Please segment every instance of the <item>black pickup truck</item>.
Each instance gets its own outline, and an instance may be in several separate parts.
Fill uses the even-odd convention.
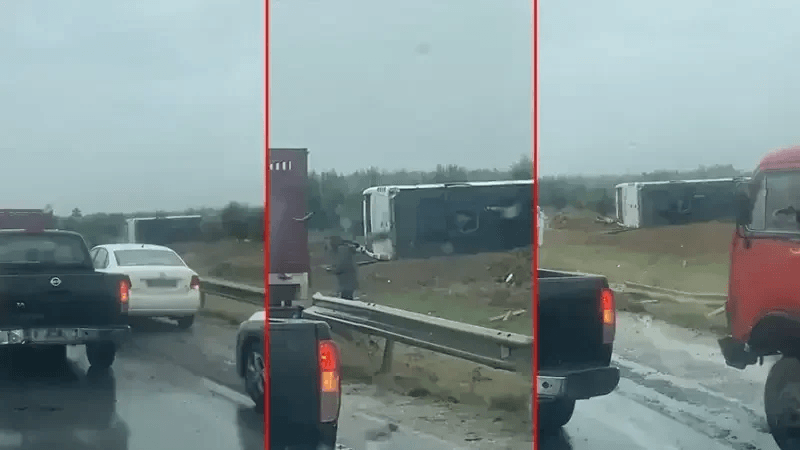
[[[265,386],[269,386],[270,449],[294,448],[335,449],[341,401],[341,372],[339,349],[332,339],[330,327],[326,322],[300,319],[302,307],[274,307],[270,310],[269,325],[269,371],[264,358],[266,315],[264,311],[258,312],[241,324],[237,334],[236,351],[236,365],[238,374],[244,379],[245,389],[259,410],[263,411],[265,402]]]
[[[610,366],[615,335],[616,319],[614,295],[605,277],[599,276],[549,270],[538,270],[539,306],[537,339],[538,343],[538,365],[537,390],[539,431],[550,432],[563,426],[571,419],[576,401],[609,394],[617,387],[620,377],[618,369]]]
[[[106,274],[95,271],[85,242],[81,235],[67,231],[45,230],[33,231],[0,229],[0,347],[12,347],[26,346],[38,348],[48,357],[66,358],[66,345],[85,345],[90,365],[104,370],[114,363],[117,345],[131,333],[126,318],[130,280],[122,275]]]

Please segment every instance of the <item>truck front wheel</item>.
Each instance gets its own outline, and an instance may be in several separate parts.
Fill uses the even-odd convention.
[[[779,448],[783,450],[800,450],[800,360],[795,357],[785,356],[772,366],[766,380],[764,398],[766,419],[771,433]]]
[[[568,423],[573,414],[575,406],[575,400],[564,398],[559,398],[554,400],[539,403],[538,414],[539,431],[543,434],[551,434],[556,432],[562,427]]]

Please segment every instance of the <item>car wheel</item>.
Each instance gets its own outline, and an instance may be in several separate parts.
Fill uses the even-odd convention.
[[[246,351],[245,376],[245,389],[248,394],[255,404],[256,409],[261,412],[264,412],[265,394],[266,366],[263,354],[263,350],[261,344],[257,342],[251,342]]]
[[[107,369],[113,364],[116,354],[116,345],[111,342],[103,342],[101,343],[90,343],[86,345],[86,353],[90,366],[100,369]]]
[[[178,328],[183,329],[187,329],[191,328],[194,322],[195,317],[193,314],[192,316],[180,317],[176,318],[177,324],[178,324]]]
[[[573,414],[575,406],[575,400],[563,398],[561,398],[551,401],[541,402],[537,411],[540,434],[551,434],[557,432],[562,427],[568,423]]]

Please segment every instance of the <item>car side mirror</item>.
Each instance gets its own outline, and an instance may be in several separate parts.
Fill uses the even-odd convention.
[[[749,225],[752,221],[752,204],[748,194],[743,190],[739,190],[736,194],[734,203],[736,223],[737,227],[743,227]]]

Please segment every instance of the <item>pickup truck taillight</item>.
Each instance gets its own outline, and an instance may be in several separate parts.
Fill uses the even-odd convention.
[[[327,339],[325,340],[320,340],[318,346],[318,354],[320,374],[320,421],[324,423],[335,422],[338,418],[340,410],[341,388],[340,361],[339,350],[337,346],[332,340]]]
[[[200,278],[195,275],[191,277],[190,284],[190,288],[194,290],[199,290],[200,286]]]
[[[129,303],[129,296],[131,284],[131,280],[127,279],[128,278],[119,281],[119,299],[121,310],[123,313],[128,311]]]
[[[615,310],[615,299],[613,290],[609,288],[603,288],[600,292],[600,299],[603,330],[603,344],[612,344],[614,340],[615,336],[616,317]]]

